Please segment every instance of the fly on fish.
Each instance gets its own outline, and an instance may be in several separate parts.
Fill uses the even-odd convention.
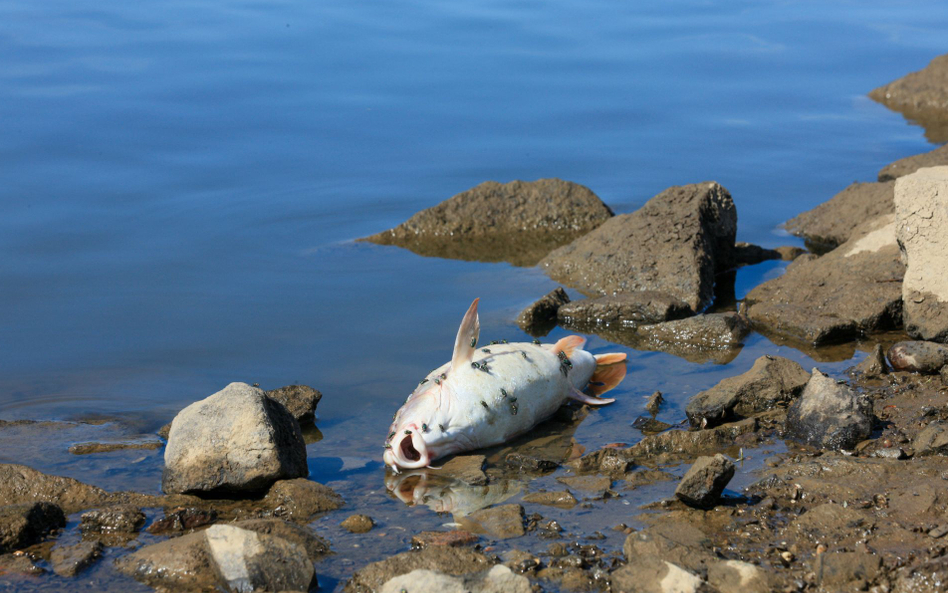
[[[395,471],[428,467],[434,460],[451,454],[500,444],[527,432],[551,415],[570,398],[594,406],[609,404],[615,400],[598,397],[619,384],[626,375],[625,353],[593,355],[582,349],[586,340],[580,336],[567,336],[554,344],[526,343],[491,343],[493,347],[476,350],[479,333],[477,307],[479,299],[475,299],[463,319],[457,336],[451,361],[432,371],[416,388],[395,416],[385,443],[384,462]],[[439,427],[439,431],[424,429],[433,426]]]

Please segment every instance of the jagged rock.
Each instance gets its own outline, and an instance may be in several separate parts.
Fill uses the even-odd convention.
[[[696,427],[712,427],[727,421],[750,416],[788,403],[801,392],[811,376],[798,363],[782,357],[766,355],[757,359],[750,370],[735,377],[726,378],[710,389],[696,394],[686,405],[686,414],[691,424]]]
[[[871,404],[853,391],[850,387],[827,376],[814,368],[812,374],[802,394],[788,409],[786,428],[788,438],[816,447],[835,450],[844,449],[851,449],[859,442],[869,437],[872,427]]]
[[[238,593],[254,591],[307,591],[314,585],[315,577],[312,563],[303,548],[279,537],[259,533],[234,526],[217,524],[204,531],[208,551],[221,581],[231,591]]]
[[[265,396],[262,390],[243,383],[232,383],[221,391],[182,410],[173,421],[165,453],[165,467],[162,478],[162,488],[166,493],[212,492],[216,491],[247,492],[259,491],[268,487],[276,481],[307,476],[306,451],[299,425],[285,407]]]
[[[648,459],[654,462],[658,459],[669,461],[676,459],[688,459],[734,446],[736,441],[742,437],[754,433],[757,429],[757,421],[753,417],[738,422],[722,425],[711,429],[694,431],[670,430],[659,434],[646,436],[639,442],[623,451],[624,454],[634,458]]]
[[[686,303],[675,297],[655,291],[640,291],[573,301],[560,307],[557,314],[559,323],[568,327],[582,327],[588,325],[628,325],[656,323],[668,320],[679,319],[691,314],[691,310]]]
[[[218,512],[213,509],[202,509],[191,507],[186,507],[166,510],[164,517],[155,520],[146,530],[150,533],[177,532],[192,531],[197,528],[212,524],[218,520]]]
[[[611,590],[620,593],[697,593],[702,590],[703,581],[696,575],[671,562],[652,557],[633,557],[628,563],[611,573]]]
[[[904,371],[917,372],[925,374],[934,374],[939,372],[941,368],[948,365],[948,346],[924,341],[902,341],[891,346],[888,351],[888,358],[894,369],[898,371]]]
[[[646,403],[645,408],[648,412],[654,416],[658,414],[664,401],[665,401],[663,395],[660,391],[655,391],[648,399]]]
[[[344,593],[366,593],[380,591],[382,585],[394,577],[406,574],[419,569],[432,570],[456,576],[478,572],[490,567],[492,563],[485,555],[465,547],[431,546],[426,548],[402,553],[378,562],[372,563],[356,571],[343,588]]]
[[[924,69],[910,73],[869,93],[869,97],[902,114],[907,119],[920,124],[926,129],[926,136],[932,143],[943,143],[948,141],[948,53],[934,58]]]
[[[407,574],[392,578],[381,587],[380,593],[401,593],[409,591],[426,592],[457,593],[531,593],[532,589],[528,578],[522,575],[515,574],[506,566],[498,565],[478,573],[462,576],[453,576],[430,570],[415,570]]]
[[[300,424],[312,424],[315,419],[315,414],[317,406],[322,397],[321,392],[311,387],[303,385],[289,385],[274,390],[266,391],[265,395],[271,399],[283,405]]]
[[[137,507],[130,505],[117,505],[104,508],[96,509],[85,512],[81,515],[80,530],[86,533],[136,533],[145,525],[146,515]]]
[[[613,216],[612,211],[590,190],[582,185],[558,179],[541,179],[533,182],[513,181],[505,184],[489,181],[454,196],[435,206],[419,212],[398,226],[363,239],[377,244],[402,246],[422,255],[481,261],[508,261],[516,265],[533,265],[552,250],[594,229]]]
[[[748,316],[756,328],[764,332],[786,336],[802,342],[817,345],[846,341],[871,332],[896,328],[902,324],[902,297],[901,282],[904,270],[895,236],[895,215],[887,215],[860,226],[851,239],[820,258],[802,256],[790,264],[783,275],[758,285],[745,298]]]
[[[366,533],[372,529],[375,524],[371,517],[361,514],[352,514],[342,522],[341,526],[349,532],[359,534]]]
[[[736,312],[701,314],[693,317],[637,327],[636,332],[639,339],[630,344],[640,350],[662,351],[685,358],[707,351],[731,350],[741,347],[744,339],[750,332],[750,326],[746,318]]]
[[[45,573],[46,571],[35,563],[34,558],[26,554],[0,554],[0,575],[19,574],[33,576],[37,576]]]
[[[699,457],[684,476],[675,491],[675,496],[683,502],[691,506],[707,509],[715,505],[724,489],[733,477],[735,472],[734,464],[720,453],[712,457]]]
[[[663,293],[683,301],[693,312],[700,311],[712,301],[715,272],[726,268],[732,258],[737,221],[737,215],[730,194],[716,182],[706,182],[690,185],[672,187],[655,196],[636,212],[612,218],[594,231],[549,254],[541,263],[551,277],[588,294],[605,295],[651,291]]]
[[[468,530],[477,533],[483,533],[499,539],[505,539],[522,536],[525,532],[523,524],[523,507],[518,504],[506,504],[476,511],[461,520],[462,525]]]
[[[896,233],[906,266],[905,277],[902,284],[903,316],[906,331],[912,338],[948,343],[948,277],[945,273],[948,255],[948,166],[922,168],[895,181]],[[948,120],[948,103],[944,109]],[[948,56],[944,57],[948,69]]]
[[[12,552],[39,542],[52,530],[64,527],[66,523],[65,516],[61,508],[57,505],[46,502],[27,503],[8,505],[0,507],[0,553]]]
[[[881,169],[878,175],[878,180],[881,181],[893,180],[903,176],[908,175],[922,168],[948,165],[948,143],[929,152],[903,158],[888,165]]]
[[[82,542],[71,546],[61,546],[53,548],[50,555],[50,562],[55,573],[65,577],[73,577],[90,566],[101,556],[102,544],[98,542]]]
[[[527,494],[523,497],[523,501],[529,503],[539,504],[561,508],[572,508],[577,504],[577,500],[569,491],[548,491],[544,492],[535,492]]]
[[[560,307],[571,301],[563,288],[558,287],[523,310],[517,318],[518,325],[527,333],[533,335],[546,335],[556,325],[557,313]]]
[[[802,238],[822,251],[833,249],[851,239],[855,230],[866,221],[894,213],[894,182],[853,183],[826,202],[789,220],[785,225],[789,232]]]
[[[941,422],[931,422],[917,434],[913,443],[914,452],[916,456],[939,455],[948,455],[948,426]]]
[[[850,370],[850,373],[864,377],[869,378],[877,377],[888,373],[889,369],[885,355],[880,344],[876,344],[873,349],[865,359]]]
[[[518,472],[541,473],[553,471],[560,465],[556,460],[518,452],[511,452],[505,458],[505,465],[509,468]]]

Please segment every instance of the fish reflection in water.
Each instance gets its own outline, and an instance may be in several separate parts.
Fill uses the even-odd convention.
[[[428,470],[417,470],[399,474],[389,474],[386,478],[386,488],[397,498],[409,506],[423,505],[438,513],[451,513],[456,518],[460,518],[487,507],[502,503],[523,491],[525,483],[521,481],[502,479],[493,481],[486,485],[472,485],[459,480],[440,476]]]

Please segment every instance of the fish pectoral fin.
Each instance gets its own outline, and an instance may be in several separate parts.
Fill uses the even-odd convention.
[[[469,365],[473,357],[479,335],[479,319],[477,309],[479,298],[476,298],[471,304],[462,321],[457,335],[453,353],[451,366],[452,370],[457,370],[465,366]]]
[[[580,349],[585,345],[586,339],[581,336],[573,335],[561,339],[555,343],[551,350],[553,354],[557,354],[560,352],[564,352],[568,358],[571,356],[575,350]]]
[[[625,377],[627,372],[627,368],[625,364],[617,363],[608,364],[600,363],[596,368],[589,382],[588,390],[592,395],[599,396],[616,387]],[[600,355],[604,358],[614,355]],[[621,354],[623,361],[626,354]],[[597,356],[597,363],[600,359]]]
[[[609,398],[603,398],[593,397],[584,393],[573,387],[569,396],[570,398],[587,405],[598,406],[609,404],[614,402],[616,400]]]

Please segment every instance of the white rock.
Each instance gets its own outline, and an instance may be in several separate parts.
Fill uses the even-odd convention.
[[[380,593],[455,593],[531,593],[531,588],[528,578],[515,574],[507,566],[497,565],[488,570],[464,576],[452,576],[436,571],[419,569],[393,578],[383,584]]]
[[[313,582],[314,574],[313,565],[302,547],[275,536],[254,532],[230,525],[217,524],[205,531],[207,546],[222,582],[234,593],[250,593],[256,591],[307,591]]]

